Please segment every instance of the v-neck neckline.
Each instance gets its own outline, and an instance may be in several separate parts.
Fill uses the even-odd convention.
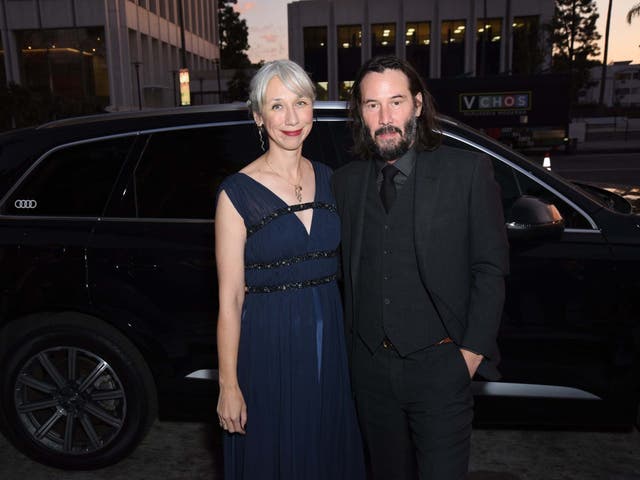
[[[287,207],[294,207],[298,205],[302,205],[308,203],[313,203],[317,201],[318,191],[317,173],[316,171],[315,162],[311,161],[314,177],[314,194],[312,202],[304,202],[293,204],[289,204],[281,197],[262,183],[247,174],[243,172],[237,172],[261,187],[270,194],[282,204]],[[315,213],[311,207],[312,212],[310,225],[308,230],[303,222],[295,212],[291,212],[306,234],[309,239],[313,229],[315,217]]]

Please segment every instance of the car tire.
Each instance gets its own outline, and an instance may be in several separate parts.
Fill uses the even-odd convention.
[[[117,462],[129,454],[145,436],[157,415],[157,393],[149,367],[136,347],[119,331],[98,319],[84,314],[66,312],[25,317],[11,323],[0,334],[0,368],[2,372],[0,406],[5,432],[9,440],[22,452],[39,462],[62,469],[84,470],[100,468]]]

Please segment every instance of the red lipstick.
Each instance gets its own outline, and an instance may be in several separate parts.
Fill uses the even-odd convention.
[[[290,131],[282,131],[283,134],[289,136],[297,136],[301,134],[302,133],[302,129],[298,129],[300,130]]]

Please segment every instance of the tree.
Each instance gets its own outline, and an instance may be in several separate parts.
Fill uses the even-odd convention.
[[[556,72],[569,73],[571,80],[570,92],[572,103],[576,103],[579,91],[590,85],[590,67],[600,64],[595,58],[599,53],[599,48],[597,42],[601,37],[596,28],[596,22],[599,16],[594,0],[555,0],[555,10],[551,22],[547,27],[552,50],[552,70]]]
[[[228,84],[227,96],[229,101],[246,101],[249,96],[249,79],[247,76],[245,69],[240,68],[235,71],[234,75]]]
[[[220,43],[221,67],[226,69],[233,68],[244,68],[250,66],[251,63],[246,53],[249,48],[248,37],[248,28],[245,20],[240,18],[239,13],[233,10],[233,5],[237,3],[237,0],[219,0],[219,19]]]
[[[627,21],[630,25],[634,16],[640,16],[640,2],[639,2],[632,7],[627,14]]]

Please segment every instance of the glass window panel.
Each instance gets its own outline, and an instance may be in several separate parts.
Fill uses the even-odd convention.
[[[444,20],[441,25],[441,77],[447,77],[464,75],[465,39],[466,24],[465,20]]]
[[[252,124],[246,124],[155,133],[149,142],[141,159],[134,172],[135,189],[127,189],[128,195],[135,195],[136,210],[140,218],[188,218],[209,219],[214,217],[215,197],[219,185],[226,176],[237,171],[261,154],[256,126]],[[131,199],[121,198],[122,205],[127,205]]]
[[[328,99],[328,72],[327,27],[322,26],[320,27],[305,27],[303,30],[304,54],[304,68],[310,75],[316,86],[317,96],[318,100],[324,100]]]
[[[92,217],[101,215],[135,137],[125,137],[117,139],[93,142],[62,149],[45,158],[11,196],[3,208],[4,214],[17,215],[88,216]]]
[[[349,95],[351,86],[356,76],[357,71],[362,62],[361,55],[362,30],[360,25],[337,26],[338,52],[338,67],[339,99],[347,99]]]
[[[593,229],[584,216],[542,184],[535,181],[526,175],[516,170],[503,161],[491,156],[495,178],[500,187],[503,207],[505,213],[520,196],[526,195],[538,198],[547,203],[555,205],[564,219],[566,228],[585,229]],[[463,149],[479,152],[475,147],[456,139],[446,136],[442,139],[444,144]]]
[[[16,40],[19,51],[19,60],[23,85],[35,92],[52,96],[55,100],[56,115],[65,116],[101,111],[109,102],[109,84],[105,43],[104,38],[104,29],[100,27],[29,30],[16,31]]]
[[[176,9],[175,0],[168,0],[168,3],[169,21],[173,23],[177,23],[176,14]]]
[[[521,74],[525,75],[539,72],[543,59],[543,51],[541,47],[539,33],[539,16],[523,16],[521,17],[514,17],[512,25],[513,46],[512,53],[512,72],[515,74]]]
[[[430,54],[431,32],[431,26],[430,22],[409,22],[406,24],[405,37],[406,58],[423,78],[429,78],[430,74]]]
[[[476,76],[495,75],[500,72],[500,52],[502,40],[502,18],[490,18],[486,19],[478,19],[476,37]]]
[[[393,23],[386,23],[384,24],[375,24],[371,25],[372,43],[372,57],[383,55],[391,55],[395,54],[396,40],[396,25]]]

